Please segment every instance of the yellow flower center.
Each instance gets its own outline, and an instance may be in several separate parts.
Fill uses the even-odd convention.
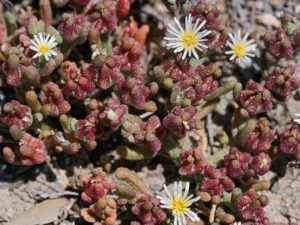
[[[176,198],[172,201],[171,206],[172,210],[176,212],[177,213],[181,213],[185,211],[186,211],[187,207],[188,209],[187,201],[184,199],[180,198]]]
[[[50,47],[49,46],[45,44],[42,44],[38,46],[38,53],[44,54],[48,52],[50,49]]]
[[[181,39],[181,43],[182,42],[185,48],[195,47],[198,41],[198,38],[196,33],[192,32],[186,32],[182,35]]]
[[[245,56],[246,52],[245,49],[245,45],[243,43],[239,42],[237,43],[235,43],[233,47],[233,51],[234,53],[237,57],[241,57]]]

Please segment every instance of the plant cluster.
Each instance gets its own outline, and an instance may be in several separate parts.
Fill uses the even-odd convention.
[[[274,33],[266,33],[264,37],[265,49],[261,49],[262,77],[244,84],[237,81],[223,79],[222,61],[226,60],[238,67],[250,66],[257,50],[256,42],[241,30],[228,34],[229,28],[221,23],[219,11],[215,5],[199,0],[177,5],[173,4],[171,8],[177,7],[181,16],[166,26],[167,33],[157,61],[153,63],[148,62],[147,36],[151,30],[147,24],[141,25],[129,16],[134,0],[101,0],[97,1],[81,0],[39,0],[40,14],[35,16],[29,10],[20,15],[17,21],[9,11],[1,14],[1,86],[13,90],[14,97],[2,105],[0,116],[1,133],[5,146],[2,152],[4,159],[9,163],[26,166],[41,164],[51,159],[52,154],[74,154],[80,151],[102,151],[98,144],[117,136],[119,143],[117,152],[123,160],[139,160],[150,159],[161,155],[168,158],[178,169],[178,182],[165,186],[162,193],[154,193],[140,180],[135,172],[124,167],[116,168],[114,181],[105,172],[99,172],[83,178],[81,198],[83,205],[81,215],[86,222],[96,225],[112,225],[118,220],[128,221],[132,225],[149,225],[168,224],[183,225],[219,223],[223,224],[266,225],[270,223],[264,211],[269,199],[259,192],[270,188],[270,183],[262,178],[281,155],[300,159],[300,124],[298,119],[286,126],[275,129],[268,113],[278,104],[287,100],[298,87],[294,65],[281,63],[296,54],[300,46],[300,20],[291,14],[285,12],[281,18],[282,26]],[[197,143],[191,141],[191,136],[199,136],[199,132],[203,131],[207,116],[213,112],[223,95],[231,91],[235,102],[230,127],[217,138],[220,144],[216,152],[208,153],[212,146],[201,145],[201,137]],[[78,48],[86,51],[84,55],[79,54]],[[57,10],[64,10],[63,14],[58,15]],[[70,6],[77,11],[68,10]]]

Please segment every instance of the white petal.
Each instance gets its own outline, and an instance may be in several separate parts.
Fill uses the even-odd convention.
[[[194,31],[192,32],[197,32],[198,26],[200,22],[200,19],[197,19],[195,25],[194,23],[192,30]],[[201,28],[198,30],[199,31]]]
[[[182,46],[182,43],[177,41],[178,42],[170,42],[165,45],[170,46],[175,46],[173,45],[177,46],[178,45]]]
[[[34,47],[38,47],[38,43],[33,40],[30,40],[31,45],[36,46]]]
[[[180,213],[179,220],[179,224],[184,225],[186,225],[186,221],[185,216],[183,213]]]
[[[251,63],[251,61],[250,57],[246,56],[243,57],[245,63],[247,63],[247,64]]]
[[[171,24],[167,24],[167,26],[171,29],[167,29],[167,31],[175,35],[176,37],[177,35],[180,36],[180,34],[181,34],[179,30],[178,30],[173,26]]]
[[[197,32],[206,24],[206,20],[202,21],[200,25],[199,25],[195,31]]]
[[[161,208],[171,209],[171,206],[169,205],[160,205]]]
[[[234,43],[236,41],[234,37],[230,32],[228,35],[232,42]]]
[[[174,225],[178,225],[178,216],[176,215],[174,215]]]
[[[169,190],[165,184],[163,187],[166,193],[170,199],[172,199],[172,195],[170,194]]]
[[[41,53],[36,53],[33,57],[34,59],[41,56]]]
[[[44,40],[45,43],[48,43],[50,36],[50,34],[47,34],[46,38]]]
[[[179,41],[180,39],[180,35],[179,34],[175,34],[173,31],[169,30],[166,31],[175,36],[175,39],[176,37]]]
[[[176,24],[182,33],[184,33],[184,30],[181,25],[179,21],[175,16],[174,19],[174,20]]]
[[[234,60],[236,57],[236,55],[234,53],[230,58],[230,60]]]
[[[182,217],[180,213],[177,217],[178,219],[178,225],[185,225],[187,224],[183,224]]]
[[[57,52],[53,50],[51,50],[50,53],[51,54],[54,56],[57,56]]]
[[[180,43],[169,43],[165,46],[172,48],[175,48],[182,47],[182,44]]]
[[[243,38],[242,40],[244,43],[247,39],[249,35],[248,31]]]
[[[51,42],[47,44],[52,48],[56,47],[58,44],[58,43],[54,41],[55,42]]]
[[[174,51],[174,53],[177,53],[183,51],[184,47],[182,46],[177,47]]]
[[[52,43],[56,42],[56,38],[53,36],[51,36],[50,40],[48,42],[49,44]]]
[[[191,23],[190,19],[191,17],[190,13],[189,15],[185,17],[185,30],[188,30],[190,27]]]
[[[189,204],[191,204],[200,200],[200,196],[196,196],[198,197],[193,198],[188,201]],[[192,195],[192,197],[193,197],[193,196]]]
[[[181,46],[181,44],[175,43],[167,43],[166,46],[168,49],[175,49]]]
[[[204,44],[200,43],[198,43],[198,47],[199,46],[203,48],[208,48],[208,46]]]
[[[204,30],[202,31],[197,35],[202,39],[204,37],[208,36],[212,31],[208,30]]]
[[[192,50],[193,56],[197,59],[199,59],[199,56],[196,51],[194,47]]]
[[[183,196],[183,198],[186,198],[187,197],[189,192],[190,184],[189,182],[186,182],[185,190]]]
[[[255,50],[256,46],[256,44],[251,45],[247,46],[246,45],[246,49],[249,51],[251,51]]]
[[[203,43],[207,41],[209,39],[205,38],[201,38],[199,41],[199,43]]]
[[[227,41],[226,44],[228,46],[231,48],[234,48],[233,44],[231,42]]]
[[[235,53],[231,50],[229,51],[225,51],[225,54],[231,54]]]
[[[240,65],[243,67],[247,66],[248,65],[249,65],[248,61],[244,58],[240,58]]]
[[[175,37],[164,37],[165,40],[176,41],[181,40],[179,38]]]
[[[34,35],[34,39],[38,46],[39,45],[41,44],[39,37],[37,36],[39,35]]]
[[[178,182],[174,182],[172,186],[173,194],[174,197],[177,197],[178,195]]]
[[[241,39],[241,33],[239,29],[237,35],[237,36],[240,41]]]
[[[254,57],[256,55],[251,53],[246,53],[245,56]]]
[[[44,38],[42,33],[38,33],[38,36],[41,44],[44,43]]]
[[[247,45],[249,45],[253,43],[254,42],[256,42],[252,39],[244,43]]]
[[[170,203],[170,198],[169,198],[163,194],[159,195],[157,195],[156,198],[159,199],[162,204],[169,205]]]
[[[194,47],[200,51],[203,51],[203,49],[198,46]]]
[[[187,49],[185,49],[183,53],[182,59],[184,60],[186,57],[187,53]]]
[[[200,219],[195,212],[191,211],[192,210],[188,210],[185,212],[185,216],[186,214],[193,222],[196,221],[200,221]]]
[[[192,56],[192,52],[190,47],[188,50],[188,56],[191,57]]]
[[[30,49],[37,52],[38,50],[39,49],[35,46],[29,46]]]
[[[193,23],[192,25],[193,21],[193,18],[191,14],[189,14],[189,23],[187,29],[188,27],[188,30],[192,31],[193,29]]]

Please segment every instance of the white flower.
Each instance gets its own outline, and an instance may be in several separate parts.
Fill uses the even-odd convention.
[[[233,55],[230,58],[230,60],[235,60],[236,58],[237,63],[241,65],[246,65],[250,63],[251,61],[250,57],[254,57],[255,55],[254,53],[256,48],[256,44],[253,44],[254,40],[252,39],[248,41],[247,40],[249,33],[246,33],[244,37],[242,39],[241,34],[239,29],[238,32],[234,34],[229,33],[230,42],[229,40],[228,40],[226,45],[230,47],[231,51],[226,51],[225,54]]]
[[[234,225],[242,225],[241,222],[234,222]]]
[[[300,113],[295,113],[295,117],[296,117],[294,120],[294,122],[299,124],[300,126]]]
[[[197,50],[201,51],[205,48],[209,47],[203,43],[208,40],[205,37],[209,35],[212,32],[206,29],[200,32],[201,28],[206,24],[206,19],[200,23],[200,21],[198,18],[194,24],[192,22],[193,18],[190,14],[185,17],[185,24],[183,28],[178,19],[174,17],[174,20],[177,26],[175,27],[168,23],[168,27],[167,32],[171,34],[171,37],[166,37],[163,39],[167,40],[167,48],[174,49],[174,53],[183,52],[182,59],[185,59],[187,56],[190,57],[193,55],[197,60],[199,57],[197,53]]]
[[[168,187],[164,184],[164,191],[156,196],[160,201],[162,209],[163,208],[165,208],[171,210],[174,217],[174,225],[186,225],[187,221],[186,217],[187,217],[192,221],[200,221],[200,219],[195,212],[193,212],[190,208],[191,205],[195,202],[199,200],[200,198],[199,196],[194,198],[193,194],[188,196],[189,192],[190,183],[186,181],[184,191],[183,188],[183,184],[180,180],[179,182],[175,182]]]
[[[57,52],[53,50],[57,45],[56,39],[53,35],[50,39],[50,35],[49,34],[39,33],[36,36],[35,34],[33,40],[30,40],[31,44],[29,48],[32,50],[36,52],[36,54],[32,57],[35,58],[43,56],[44,56],[47,61],[48,61],[49,57],[58,55],[57,54]]]

